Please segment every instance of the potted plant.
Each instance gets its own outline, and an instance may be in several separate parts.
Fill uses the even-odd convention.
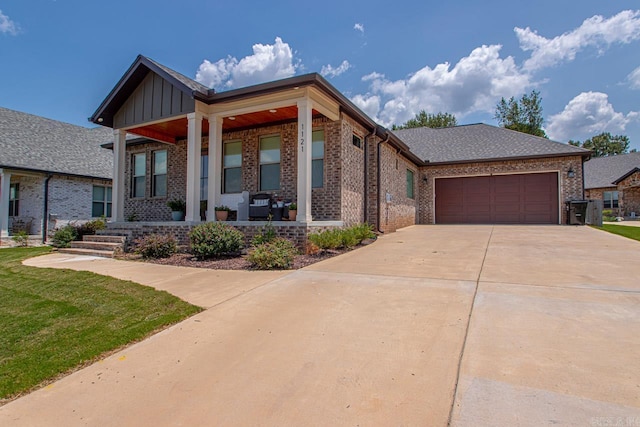
[[[222,205],[223,206],[219,206],[215,207],[215,212],[217,222],[218,221],[226,221],[229,213],[231,210],[228,206]]]
[[[178,199],[174,199],[167,202],[167,206],[170,208],[172,215],[172,220],[177,221],[183,221],[185,216],[186,204],[184,201]]]
[[[291,221],[295,221],[296,220],[297,212],[297,204],[295,203],[291,203],[288,207],[289,216],[289,220]]]

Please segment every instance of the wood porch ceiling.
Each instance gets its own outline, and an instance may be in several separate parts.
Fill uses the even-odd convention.
[[[280,107],[273,110],[266,110],[234,116],[224,116],[223,121],[223,132],[227,132],[235,130],[259,127],[275,124],[293,121],[297,120],[298,112],[296,106]],[[139,127],[126,130],[130,133],[170,143],[176,143],[178,140],[187,139],[188,123],[187,117],[181,118]],[[202,136],[208,136],[209,126],[208,120],[204,119],[202,125]],[[314,109],[312,114],[315,117],[321,114]]]

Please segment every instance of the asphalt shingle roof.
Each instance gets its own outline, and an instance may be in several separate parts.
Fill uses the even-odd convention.
[[[417,156],[432,163],[476,161],[494,159],[554,156],[588,154],[587,150],[547,139],[507,129],[484,124],[473,124],[446,128],[413,128],[393,131],[400,139],[406,143]]]
[[[0,107],[0,167],[41,171],[100,178],[111,178],[113,169],[113,152],[105,149],[99,146],[113,139],[113,130],[101,127],[90,129]]]
[[[640,152],[614,156],[598,157],[585,162],[584,166],[585,188],[588,189],[593,188],[614,187],[613,182],[637,167],[640,167]]]
[[[157,62],[150,58],[142,56],[147,60],[175,79],[187,87],[194,91],[199,92],[205,94],[209,93],[210,89],[196,81],[176,71]]]

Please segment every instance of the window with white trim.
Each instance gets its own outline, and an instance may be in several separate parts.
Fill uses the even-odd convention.
[[[101,217],[103,216],[108,217],[112,217],[112,187],[104,186],[99,186],[93,185],[92,210],[92,217]]]
[[[260,180],[259,185],[260,191],[280,190],[280,135],[274,136],[262,137],[260,140]]]
[[[201,154],[201,164],[200,187],[200,201],[204,201],[208,200],[208,154]]]
[[[605,209],[609,209],[618,208],[619,206],[619,192],[617,191],[605,191],[603,194],[603,208]]]
[[[317,130],[312,132],[312,188],[323,188],[324,168],[324,149],[325,145],[324,136],[324,130]]]
[[[153,151],[152,190],[153,197],[166,197],[167,193],[167,150]]]
[[[9,193],[9,216],[14,217],[19,216],[19,183],[10,184]]]
[[[240,193],[242,190],[242,141],[229,141],[224,143],[223,148],[223,193]],[[279,169],[278,171],[278,188],[279,186]],[[262,157],[262,144],[261,146],[261,159]],[[279,149],[279,140],[278,142],[278,151]],[[279,152],[278,154],[278,162],[279,160]]]
[[[138,153],[132,155],[132,187],[131,196],[134,198],[141,198],[145,197],[146,183],[146,153]]]

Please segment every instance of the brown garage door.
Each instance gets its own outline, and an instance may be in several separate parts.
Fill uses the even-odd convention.
[[[503,175],[480,177],[448,178],[436,179],[435,184],[436,204],[436,224],[558,224],[558,173],[539,173],[535,174]]]

